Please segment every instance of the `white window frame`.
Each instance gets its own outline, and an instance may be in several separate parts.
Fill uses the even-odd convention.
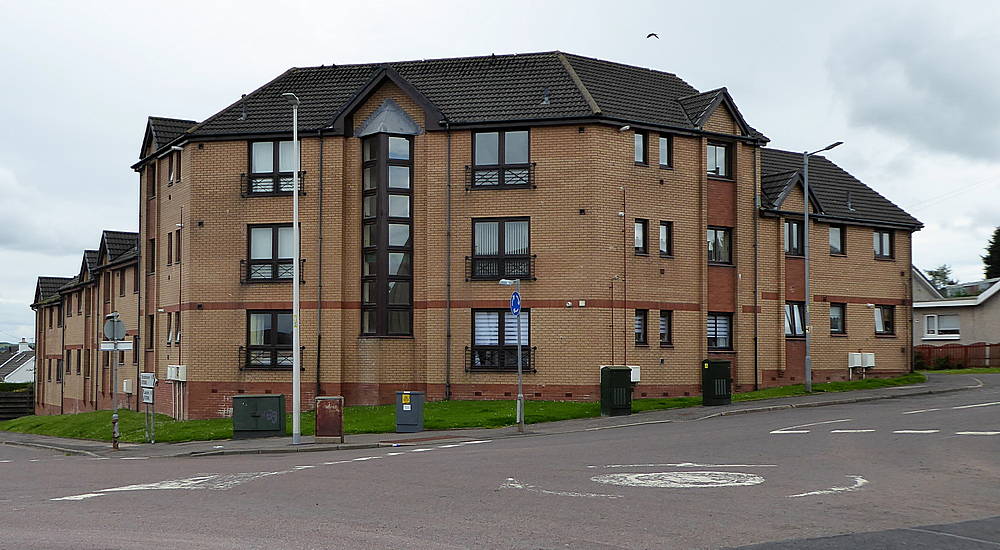
[[[924,328],[922,340],[957,340],[961,338],[960,328],[961,324],[961,317],[957,314],[927,314],[923,316],[923,324]],[[957,333],[952,333],[942,334],[940,326],[940,316],[951,317],[957,317],[959,320],[959,328]]]

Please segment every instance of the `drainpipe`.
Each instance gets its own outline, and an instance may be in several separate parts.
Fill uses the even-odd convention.
[[[754,249],[754,298],[753,302],[754,312],[754,391],[759,390],[759,317],[760,315],[759,306],[759,222],[761,205],[760,190],[760,175],[758,167],[758,157],[760,153],[759,146],[754,150],[753,159],[753,165],[755,185],[754,198],[755,202],[754,215],[754,239],[753,243]]]
[[[451,196],[452,186],[452,136],[450,130],[450,123],[446,120],[440,121],[445,127],[447,139],[446,170],[446,267],[446,318],[445,322],[446,334],[446,358],[445,364],[446,370],[445,391],[444,400],[450,400],[452,395],[451,384],[452,339],[451,314],[452,280],[451,272],[452,256],[451,244],[452,240],[452,200]]]
[[[321,382],[320,373],[322,333],[322,310],[323,266],[323,167],[324,149],[323,132],[319,130],[319,139],[318,194],[319,199],[318,212],[319,221],[318,225],[317,268],[316,317],[317,334],[316,345],[316,374],[315,397],[321,396]]]
[[[67,383],[67,379],[65,373],[65,364],[60,366],[57,362],[57,366],[60,370],[59,375],[62,381],[60,395],[60,415],[65,414],[64,409],[64,401],[65,387]],[[61,338],[60,351],[61,359],[65,361],[65,319],[64,315],[65,311],[62,305],[58,311],[61,313],[59,323],[61,327]]]

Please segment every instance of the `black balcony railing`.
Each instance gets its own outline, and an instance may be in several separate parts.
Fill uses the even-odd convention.
[[[239,370],[278,370],[291,371],[293,363],[293,354],[291,346],[277,347],[256,346],[249,348],[241,345],[238,349],[238,360]],[[305,346],[300,346],[300,358],[304,357]],[[300,370],[304,370],[304,366],[300,364]]]
[[[473,280],[497,280],[507,278],[512,279],[535,280],[535,255],[509,256],[466,256],[466,281]]]
[[[272,196],[291,195],[294,189],[293,182],[293,177],[291,174],[267,175],[251,175],[240,173],[241,191],[241,197],[262,196]],[[299,171],[299,191],[300,195],[306,195],[305,184],[307,171]]]
[[[240,284],[249,284],[283,282],[290,282],[293,277],[293,271],[292,260],[251,260],[241,259],[240,264]],[[304,273],[305,259],[300,259],[300,283],[306,283]]]
[[[465,166],[465,182],[466,190],[481,189],[526,188],[537,188],[535,176],[535,163],[499,167]]]
[[[478,346],[470,347],[466,346],[465,351],[465,372],[517,372],[517,346]],[[529,373],[537,372],[535,363],[536,357],[536,347],[522,346],[522,372]]]

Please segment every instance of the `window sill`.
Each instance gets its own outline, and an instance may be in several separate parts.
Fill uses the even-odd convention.
[[[887,338],[892,339],[897,338],[897,334],[891,334],[885,333],[887,334],[882,334],[876,333],[875,336],[877,338]]]
[[[359,335],[357,339],[364,340],[414,340],[415,336],[397,335]]]
[[[669,253],[662,253],[662,251],[659,255],[660,258],[667,259],[674,259],[674,255]]]
[[[485,190],[494,190],[517,189],[532,189],[538,187],[533,183],[531,184],[525,184],[483,185],[476,185],[466,186],[466,191]]]
[[[645,167],[649,167],[649,166],[648,162],[634,162],[634,165],[637,166]]]
[[[710,354],[721,354],[732,355],[736,354],[736,350],[728,349],[709,349],[706,351]]]
[[[662,349],[674,349],[674,345],[671,343],[660,343],[659,346]]]
[[[637,256],[644,257],[648,257],[650,253],[646,252],[635,252],[634,255]]]
[[[962,335],[946,335],[942,336],[938,335],[930,335],[928,336],[922,336],[920,340],[960,340]]]
[[[650,347],[648,343],[635,343],[635,348],[643,348],[647,349]]]
[[[832,257],[837,257],[846,258],[848,254],[844,253],[835,253],[831,252],[829,255]]]
[[[673,166],[671,165],[666,165],[660,164],[659,167],[662,170],[673,170]]]
[[[707,177],[710,180],[720,181],[733,182],[735,181],[735,178],[728,176],[718,176],[710,174],[708,174]]]
[[[806,338],[804,335],[800,336],[793,336],[785,335],[785,337],[784,337],[786,341],[797,341],[804,342]]]
[[[785,253],[785,257],[788,258],[803,259],[805,258],[804,254],[799,254]]]
[[[895,258],[893,257],[888,257],[876,256],[873,258],[877,261],[894,262],[895,262]]]
[[[708,261],[708,265],[712,267],[718,267],[735,268],[735,265],[731,263],[709,262]]]

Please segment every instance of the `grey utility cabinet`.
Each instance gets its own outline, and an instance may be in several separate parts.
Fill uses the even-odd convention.
[[[410,391],[398,391],[396,394],[396,433],[411,433],[424,431],[424,408],[425,396],[424,392]]]
[[[285,396],[281,394],[265,394],[261,395],[239,395],[233,396],[233,439],[260,437],[281,436],[285,435],[286,418],[285,411]]]

